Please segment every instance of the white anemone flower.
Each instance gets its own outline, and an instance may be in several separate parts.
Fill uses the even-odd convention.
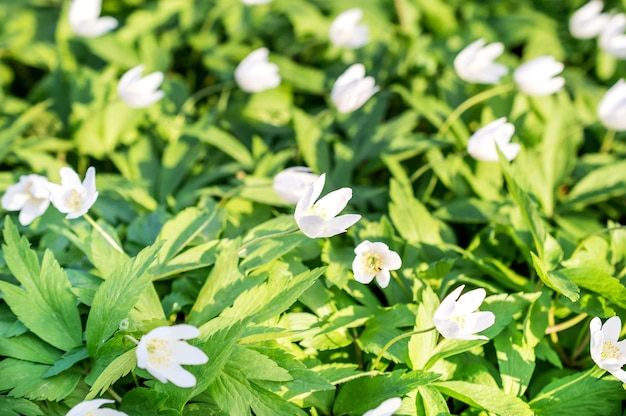
[[[358,245],[354,251],[356,256],[352,264],[352,269],[356,280],[361,283],[366,284],[370,283],[375,277],[379,286],[384,289],[388,286],[390,279],[390,270],[396,270],[400,268],[402,264],[400,256],[395,252],[389,249],[385,243],[379,242],[372,242],[365,240]]]
[[[268,49],[263,47],[252,52],[241,61],[235,70],[234,75],[235,80],[240,88],[245,91],[250,93],[259,92],[279,86],[281,82],[281,78],[278,72],[278,66],[268,61],[269,53]]]
[[[169,381],[179,387],[188,388],[197,385],[195,376],[183,368],[180,364],[191,365],[203,364],[208,362],[208,358],[202,350],[182,340],[197,338],[200,334],[199,328],[191,325],[181,324],[180,325],[159,327],[154,329],[142,337],[136,349],[137,366],[146,370],[163,384]]]
[[[486,295],[485,289],[481,288],[473,290],[461,295],[464,285],[461,285],[452,292],[443,300],[433,316],[433,322],[438,331],[446,338],[462,340],[489,339],[485,336],[475,334],[488,328],[494,324],[495,320],[495,316],[491,311],[475,312],[482,303]]]
[[[503,117],[496,120],[488,124],[475,132],[470,138],[467,145],[467,151],[476,160],[491,162],[496,162],[499,160],[496,148],[499,148],[506,158],[510,161],[516,157],[521,148],[520,144],[510,142],[514,132],[514,126]]]
[[[20,211],[18,218],[21,225],[25,226],[30,224],[36,218],[42,215],[47,209],[50,203],[50,193],[46,186],[48,182],[47,178],[35,174],[25,175],[20,177],[19,182],[9,187],[3,196],[1,201],[3,209],[10,211]]]
[[[551,56],[541,56],[522,64],[514,71],[513,77],[519,89],[527,95],[536,96],[545,96],[559,91],[565,85],[565,79],[562,77],[556,77],[556,75],[562,72],[564,68],[563,63],[557,61]]]
[[[321,193],[325,182],[325,174],[322,174],[308,189],[296,205],[294,217],[298,226],[308,238],[316,238],[331,237],[346,232],[348,228],[357,222],[361,217],[361,215],[355,214],[349,214],[337,216],[345,207],[352,196],[352,190],[346,187],[332,192],[317,200]]]
[[[507,74],[508,70],[504,65],[494,62],[504,51],[503,43],[497,42],[486,45],[485,39],[480,39],[475,41],[463,49],[456,57],[454,61],[454,67],[458,76],[466,82],[484,84],[495,84],[499,82],[501,77]]]
[[[352,112],[364,105],[366,101],[380,89],[375,86],[375,80],[372,76],[365,77],[365,67],[361,64],[352,64],[343,74],[339,76],[334,85],[331,92],[331,98],[339,113],[347,113]]]
[[[598,115],[602,123],[609,129],[617,131],[626,131],[626,82],[624,79],[620,79],[616,84],[607,91],[598,106]]]
[[[164,79],[164,73],[157,71],[149,74],[143,77],[141,75],[145,67],[144,65],[138,65],[123,74],[118,84],[117,90],[120,97],[130,108],[145,108],[155,103],[164,97],[164,91],[158,89]]]
[[[75,219],[87,213],[96,200],[98,195],[95,182],[95,167],[89,167],[86,173],[84,181],[81,183],[79,176],[73,169],[66,167],[60,169],[61,185],[51,183],[45,184],[50,192],[50,198],[53,205],[62,213],[67,214],[66,219]]]
[[[363,11],[359,8],[354,8],[343,12],[336,17],[332,23],[329,30],[329,37],[332,44],[339,47],[343,47],[351,49],[357,49],[368,44],[369,40],[369,30],[367,25],[358,23],[363,19]]]
[[[242,0],[242,3],[246,5],[259,5],[266,4],[272,2],[272,0]]]
[[[610,18],[608,22],[603,29],[598,40],[599,47],[609,54],[619,59],[626,59],[626,34],[624,34],[626,27],[626,15],[623,13],[618,13]]]
[[[126,413],[116,410],[108,408],[99,408],[104,404],[114,403],[114,400],[104,399],[94,399],[96,400],[84,401],[78,404],[70,409],[66,416],[128,416]]]
[[[590,325],[591,338],[590,339],[590,354],[594,362],[601,368],[607,371],[617,378],[623,383],[626,383],[626,372],[622,368],[626,363],[626,340],[618,341],[622,326],[619,316],[615,316],[610,318],[602,325],[600,318],[596,317],[591,320]]]
[[[395,397],[386,400],[382,402],[379,406],[364,413],[363,416],[391,416],[401,407],[402,401],[400,397]]]
[[[584,39],[594,38],[600,34],[607,24],[609,20],[609,16],[601,12],[604,6],[602,0],[593,0],[588,3],[576,11],[571,17],[569,21],[569,28],[570,32],[575,38]]]
[[[92,38],[100,36],[112,30],[117,27],[118,22],[115,18],[108,16],[100,17],[102,0],[73,0],[69,9],[69,22],[72,29],[77,35],[84,37]]]
[[[273,180],[273,188],[277,195],[287,202],[295,205],[298,201],[312,184],[319,178],[319,175],[312,173],[311,169],[307,167],[295,166],[286,169],[277,174]]]

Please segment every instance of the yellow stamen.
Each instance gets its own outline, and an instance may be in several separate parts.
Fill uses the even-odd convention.
[[[324,208],[317,205],[312,206],[306,210],[306,214],[309,215],[315,215],[323,218],[326,219],[326,212]]]
[[[369,251],[362,255],[361,260],[362,266],[366,274],[371,275],[376,274],[382,270],[383,266],[383,260],[381,256],[377,252]]]
[[[169,344],[169,341],[164,339],[153,338],[148,341],[146,348],[148,355],[148,360],[152,367],[168,367],[172,359],[172,350]]]
[[[601,357],[603,359],[620,359],[622,355],[620,349],[611,342],[610,341],[604,343],[602,348]]]

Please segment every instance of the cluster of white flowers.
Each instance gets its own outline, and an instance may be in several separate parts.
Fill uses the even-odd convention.
[[[626,28],[626,14],[622,13],[611,15],[602,12],[604,5],[601,0],[593,0],[588,3],[576,11],[571,17],[569,23],[569,28],[572,36],[581,39],[590,39],[598,37],[598,46],[607,53],[619,59],[626,59],[626,36],[624,32]]]
[[[98,195],[95,182],[95,171],[94,167],[89,167],[82,183],[77,173],[70,168],[65,167],[60,169],[61,185],[49,182],[47,178],[33,174],[21,176],[18,182],[8,188],[2,199],[2,208],[9,211],[20,211],[18,218],[19,222],[24,226],[28,225],[45,212],[51,202],[60,212],[66,214],[67,219],[77,218],[85,214],[95,202]]]

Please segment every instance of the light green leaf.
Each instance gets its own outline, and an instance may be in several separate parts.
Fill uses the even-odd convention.
[[[502,388],[505,393],[521,397],[528,387],[535,368],[535,356],[533,347],[523,342],[522,334],[516,330],[515,325],[511,324],[494,339],[498,364],[502,380]]]
[[[135,368],[137,363],[136,352],[136,348],[130,349],[112,361],[96,380],[84,400],[90,400],[100,395],[110,387],[114,383]]]
[[[576,301],[579,297],[580,290],[576,284],[560,271],[548,271],[543,261],[532,252],[530,252],[534,268],[541,280],[550,288],[564,295],[573,301]]]
[[[76,387],[82,376],[82,373],[77,371],[69,371],[53,377],[45,378],[43,376],[48,370],[50,366],[42,364],[38,364],[11,358],[7,358],[0,362],[0,391],[10,390],[9,396],[18,398],[22,397],[33,400],[45,400],[58,401],[63,399],[69,395]]]
[[[620,160],[613,163],[606,164],[594,169],[573,186],[568,194],[565,202],[563,208],[577,209],[589,205],[626,195],[626,161]]]
[[[61,352],[43,341],[39,338],[29,333],[18,336],[9,338],[0,338],[0,356],[10,357],[26,361],[31,361],[36,363],[49,364],[54,364],[61,356]]]
[[[473,407],[486,410],[502,416],[532,416],[533,413],[528,404],[519,398],[505,393],[496,388],[470,383],[463,381],[446,381],[442,382],[435,382],[430,385],[444,394],[466,403]]]
[[[330,171],[330,157],[327,143],[325,141],[323,132],[319,125],[319,121],[310,116],[296,107],[293,108],[293,122],[295,133],[295,137],[299,147],[302,157],[306,163],[313,171],[321,174]]]
[[[428,416],[444,416],[450,414],[446,401],[436,388],[429,386],[418,386],[417,390],[418,394],[416,400],[417,414]]]

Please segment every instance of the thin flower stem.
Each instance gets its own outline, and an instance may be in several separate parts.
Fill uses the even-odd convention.
[[[471,97],[458,106],[448,117],[442,125],[437,133],[437,136],[441,136],[445,135],[454,122],[467,110],[473,106],[481,102],[509,91],[513,88],[513,84],[502,84],[504,85],[499,85],[491,89],[486,90]]]
[[[125,253],[124,251],[106,231],[94,220],[86,213],[82,215],[102,236],[113,248],[121,253]]]
[[[395,271],[390,271],[390,272],[393,277],[398,283],[400,287],[407,297],[408,301],[412,300],[412,295],[409,291],[397,272]]]
[[[560,332],[564,330],[568,329],[574,326],[588,317],[588,314],[583,313],[567,321],[563,322],[559,324],[548,326],[545,331],[545,334],[550,334]]]
[[[432,168],[429,162],[420,167],[420,168],[413,173],[410,178],[410,182],[413,183],[422,175]]]
[[[364,366],[362,356],[362,352],[357,342],[358,336],[358,335],[355,329],[353,327],[352,331],[352,335],[354,348],[355,352],[355,356],[359,370],[363,370]]]
[[[117,394],[112,388],[109,388],[107,391],[115,400],[117,403],[121,403],[122,399],[122,397]]]
[[[573,352],[571,356],[571,360],[573,363],[580,354],[581,354],[588,348],[591,334],[588,331],[585,337],[579,346]]]
[[[611,151],[612,145],[613,142],[616,134],[616,131],[612,129],[606,131],[606,133],[602,141],[601,147],[600,150],[601,153],[608,153]]]
[[[123,338],[128,339],[134,343],[136,345],[140,344],[139,343],[139,341],[133,337],[129,335],[124,335]]]
[[[300,229],[298,228],[288,230],[284,231],[266,235],[259,237],[248,242],[242,245],[235,254],[238,254],[249,247],[261,241],[272,238],[279,237],[297,232]]]
[[[411,336],[429,332],[435,329],[435,327],[431,327],[426,329],[420,330],[416,330],[406,333],[399,335],[392,339],[383,347],[381,351],[376,358],[372,363],[370,368],[373,370],[377,367],[381,360],[384,354],[392,345],[401,340],[405,338],[411,337]]]
[[[215,93],[220,92],[227,89],[234,88],[234,81],[228,81],[222,83],[211,85],[199,90],[190,96],[183,104],[179,112],[179,118],[182,114],[183,118],[197,103],[200,99],[205,98]]]

